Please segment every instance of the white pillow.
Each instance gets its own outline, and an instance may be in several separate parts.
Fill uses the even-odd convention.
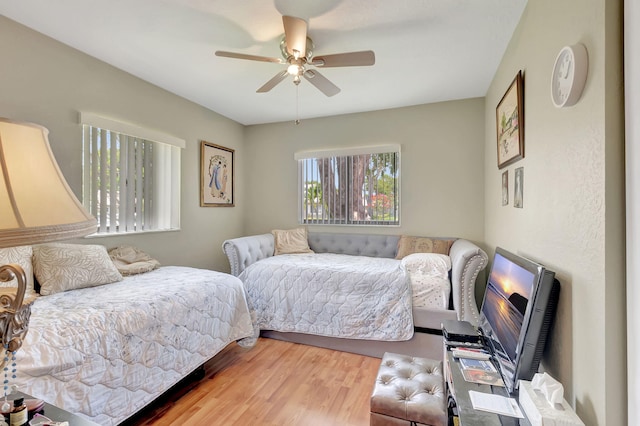
[[[415,253],[406,256],[401,260],[401,264],[409,274],[418,274],[448,279],[448,273],[451,268],[451,261],[448,255],[432,253]]]
[[[41,287],[40,295],[48,295],[69,290],[106,284],[119,281],[123,279],[110,258],[105,247],[97,245],[68,244],[56,243],[33,246],[33,263],[35,275]]]
[[[446,255],[433,253],[415,253],[406,256],[402,259],[401,264],[409,276],[412,289],[412,298],[414,307],[421,307],[435,309],[447,309],[451,288],[448,273],[451,268],[450,256]]]
[[[14,247],[0,249],[0,265],[4,266],[11,263],[19,265],[24,270],[26,277],[26,285],[25,298],[36,295],[34,288],[33,270],[32,263],[32,246],[18,246]],[[17,287],[17,280],[13,280],[5,283],[0,283],[0,287]]]

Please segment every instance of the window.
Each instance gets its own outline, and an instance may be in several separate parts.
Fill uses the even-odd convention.
[[[299,176],[299,222],[305,224],[399,225],[399,199],[400,149],[399,145],[382,146],[296,153],[295,158],[298,162]]]
[[[185,141],[147,129],[89,114],[81,114],[81,121],[83,125],[83,204],[96,218],[98,222],[97,234],[109,234],[171,230],[180,229],[180,154],[185,145]]]

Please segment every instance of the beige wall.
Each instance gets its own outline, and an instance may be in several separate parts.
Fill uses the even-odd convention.
[[[246,166],[250,172],[251,182],[246,191],[245,230],[247,234],[267,232],[274,228],[297,227],[297,163],[293,157],[295,152],[313,149],[397,143],[401,145],[401,227],[393,227],[309,226],[310,230],[322,231],[406,234],[429,236],[458,236],[478,242],[483,241],[483,163],[477,160],[483,156],[484,100],[474,99],[363,113],[304,120],[297,126],[290,122],[251,126],[246,129]]]
[[[539,261],[556,270],[561,286],[560,301],[549,349],[545,356],[544,367],[565,385],[565,394],[587,425],[626,424],[624,294],[624,207],[621,69],[621,2],[600,0],[582,1],[535,0],[529,2],[486,97],[485,146],[485,243],[492,248],[498,245]],[[500,197],[501,173],[496,164],[495,106],[519,69],[524,72],[525,158],[508,167],[511,185],[516,167],[524,167],[524,208],[502,207]],[[589,73],[582,99],[573,107],[556,109],[550,101],[550,74],[557,53],[565,44],[584,43],[589,51]]]
[[[82,242],[103,244],[109,247],[124,244],[137,246],[158,258],[163,264],[186,265],[229,271],[228,263],[221,250],[222,240],[241,234],[244,184],[243,174],[242,125],[167,92],[30,30],[5,18],[0,16],[0,50],[4,54],[0,66],[0,116],[37,123],[49,128],[52,148],[64,175],[80,199],[82,186],[81,127],[78,123],[78,111],[84,111],[119,119],[164,132],[186,140],[188,145],[182,152],[182,231],[118,237],[86,239]],[[237,169],[236,173],[237,189],[236,208],[199,208],[200,139],[204,139],[236,150]]]

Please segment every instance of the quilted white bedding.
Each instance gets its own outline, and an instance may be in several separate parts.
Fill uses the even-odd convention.
[[[248,303],[259,329],[312,334],[324,336],[361,339],[397,341],[410,339],[413,335],[412,294],[408,278],[399,260],[325,253],[321,254],[298,254],[273,256],[252,264],[238,276],[244,283]]]
[[[218,272],[182,267],[163,267],[154,271],[125,278],[122,282],[39,297],[33,304],[29,330],[23,346],[16,354],[18,369],[16,383],[20,390],[74,413],[78,413],[101,425],[115,425],[135,413],[220,351],[229,343],[253,335],[253,329],[241,282],[236,277]]]

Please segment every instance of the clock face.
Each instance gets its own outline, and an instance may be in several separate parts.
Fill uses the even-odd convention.
[[[580,45],[576,45],[582,48],[579,50],[574,50],[574,46],[568,46],[563,48],[558,55],[555,62],[552,74],[551,87],[551,95],[553,103],[557,107],[569,106],[575,104],[580,97],[586,75],[586,49]],[[576,52],[580,54],[576,58]]]
[[[570,93],[573,80],[573,71],[574,67],[572,55],[570,51],[565,50],[558,59],[558,62],[554,72],[552,84],[554,85],[553,90],[555,94],[554,98],[557,104],[564,104],[568,98]]]

